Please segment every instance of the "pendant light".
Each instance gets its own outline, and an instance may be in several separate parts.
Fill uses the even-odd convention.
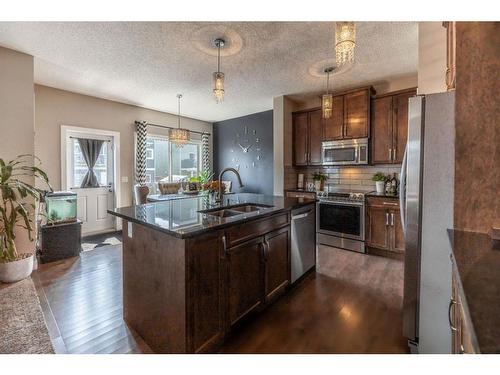
[[[213,92],[217,103],[222,103],[224,99],[224,81],[225,77],[224,73],[220,71],[220,52],[221,48],[225,46],[225,41],[219,38],[214,41],[214,45],[218,48],[217,61],[217,71],[213,73],[214,87]]]
[[[333,96],[329,91],[329,83],[330,73],[334,72],[334,67],[329,67],[324,70],[326,74],[327,79],[326,86],[326,93],[322,95],[322,118],[327,119],[331,118],[333,110]]]
[[[356,31],[354,22],[336,22],[335,35],[335,42],[336,58],[337,66],[341,66],[354,61],[354,52],[356,44]]]
[[[177,94],[178,102],[178,127],[170,129],[169,134],[169,138],[170,142],[174,144],[178,147],[182,147],[189,141],[190,135],[189,130],[181,128],[181,121],[180,106],[182,94]]]

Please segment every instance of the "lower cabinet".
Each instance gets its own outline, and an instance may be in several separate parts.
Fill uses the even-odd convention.
[[[232,326],[242,318],[260,306],[263,302],[265,249],[264,240],[263,236],[239,245],[226,250],[227,276],[226,280],[228,321],[228,325]]]
[[[284,292],[290,281],[290,227],[286,226],[233,247],[226,249],[226,264],[227,276],[226,281],[228,318],[227,323],[228,328],[236,324],[239,320],[273,300]]]
[[[454,267],[452,278],[452,295],[449,304],[449,323],[452,336],[452,354],[472,354],[479,353],[479,349],[475,343],[476,341],[474,334],[471,320],[467,313],[464,305],[465,301],[461,294],[458,279],[458,273]]]
[[[367,201],[366,218],[366,234],[365,238],[366,244],[370,249],[380,250],[386,254],[394,254],[397,256],[401,256],[405,249],[405,244],[403,230],[400,218],[399,202],[396,198],[376,197],[368,197]]]
[[[265,258],[264,269],[265,298],[265,302],[269,302],[283,293],[285,289],[290,283],[291,276],[290,259],[290,233],[289,227],[267,234],[264,238],[264,260]]]

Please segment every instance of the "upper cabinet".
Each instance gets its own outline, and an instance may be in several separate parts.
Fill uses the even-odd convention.
[[[401,163],[402,161],[407,141],[408,123],[408,102],[409,98],[416,95],[416,89],[410,89],[377,97],[372,100],[371,121],[371,160],[372,164],[384,164]]]
[[[323,121],[323,140],[327,141],[357,138],[365,138],[369,137],[370,125],[370,99],[372,88],[368,87],[347,92],[342,95],[336,95],[333,99],[333,110],[332,117]]]
[[[321,110],[319,109],[309,111],[294,113],[293,116],[293,157],[294,165],[298,166],[315,165],[321,165],[321,149],[323,122]]]
[[[345,115],[344,134],[344,139],[361,138],[365,138],[369,137],[370,123],[370,89],[365,89],[345,94],[344,99],[344,111]]]

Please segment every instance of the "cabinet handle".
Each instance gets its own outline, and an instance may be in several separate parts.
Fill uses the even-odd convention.
[[[304,156],[305,158],[306,163],[307,161],[307,151]]]
[[[227,249],[227,242],[225,234],[224,236],[222,236],[223,251],[222,255],[222,259],[224,260],[226,259]]]
[[[452,321],[451,312],[453,307],[457,302],[452,298],[450,298],[449,306],[448,311],[448,315],[450,328],[453,332],[457,332],[458,331],[457,327],[454,326]]]
[[[265,259],[267,262],[269,255],[269,244],[267,240],[265,239],[264,238],[265,252]]]
[[[394,226],[394,213],[391,213],[391,226]]]
[[[392,161],[392,150],[393,149],[389,148],[389,161]]]
[[[393,161],[397,160],[396,159],[396,152],[397,148],[394,148],[393,151]]]
[[[386,221],[385,225],[388,226],[389,224],[389,213],[386,212]]]

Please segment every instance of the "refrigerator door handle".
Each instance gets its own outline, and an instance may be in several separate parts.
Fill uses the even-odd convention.
[[[400,205],[401,225],[402,223],[403,234],[406,235],[406,221],[405,223],[406,215],[406,184],[407,162],[407,155],[408,145],[406,145],[404,153],[401,167],[400,178],[400,193],[399,195]]]

